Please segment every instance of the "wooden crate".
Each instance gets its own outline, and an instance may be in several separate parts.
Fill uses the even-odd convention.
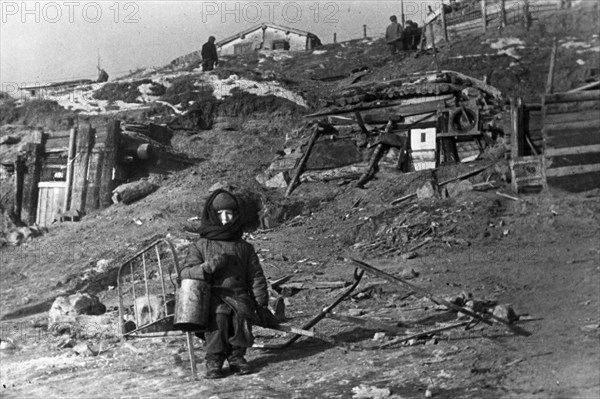
[[[529,156],[525,157],[519,157],[510,160],[511,180],[512,189],[514,193],[528,193],[539,192],[546,189],[546,182],[545,173],[542,156]]]

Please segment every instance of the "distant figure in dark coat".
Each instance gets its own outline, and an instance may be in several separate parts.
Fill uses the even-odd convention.
[[[109,78],[109,76],[107,72],[103,69],[99,67],[97,67],[99,73],[97,81],[98,83],[107,82]]]
[[[402,44],[402,39],[403,27],[399,24],[395,15],[392,15],[390,18],[391,23],[386,30],[385,39],[390,51],[390,54],[394,54],[401,48]]]
[[[418,26],[418,24],[410,20],[406,21],[406,26],[404,30],[402,39],[403,45],[403,50],[416,50],[420,41],[420,29]]]
[[[208,40],[202,47],[201,53],[202,59],[202,67],[203,71],[210,71],[214,69],[214,66],[218,66],[218,56],[216,47],[214,43],[216,39],[214,36],[210,36]]]

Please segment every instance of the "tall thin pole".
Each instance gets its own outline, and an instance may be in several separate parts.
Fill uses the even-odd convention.
[[[553,92],[553,88],[554,74],[557,52],[557,39],[555,36],[553,40],[553,45],[551,55],[550,64],[547,81],[546,90],[546,94],[550,94]]]
[[[440,66],[437,54],[435,43],[435,39],[433,29],[433,25],[432,27],[433,22],[429,24],[429,28],[430,32],[432,48],[433,49],[434,57],[436,65],[436,70],[438,73],[441,72]]]
[[[444,5],[442,3],[441,8],[441,13],[440,13],[442,25],[443,33],[443,35],[445,42],[448,42],[448,38],[447,25],[445,9]]]
[[[488,31],[487,30],[487,15],[486,0],[482,0],[481,2],[482,12],[482,27],[484,32]]]
[[[404,28],[405,23],[404,6],[404,0],[400,0],[401,18],[401,22]]]

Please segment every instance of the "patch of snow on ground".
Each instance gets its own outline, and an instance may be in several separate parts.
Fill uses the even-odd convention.
[[[266,56],[264,57],[269,57],[271,58],[275,61],[281,61],[281,60],[293,58],[293,55],[289,54],[290,53],[284,50],[263,50],[260,52]]]
[[[502,54],[516,59],[520,59],[521,57],[517,52],[518,49],[524,49],[524,42],[517,38],[512,38],[501,38],[494,42],[488,40],[484,43],[489,43],[491,48],[497,50],[497,54],[502,55]]]
[[[491,43],[490,46],[491,48],[500,50],[508,47],[517,46],[523,46],[524,42],[521,40],[517,38],[513,38],[507,37],[509,38],[501,38],[496,41]],[[490,43],[489,39],[486,43]]]
[[[274,82],[258,82],[246,79],[240,78],[236,75],[232,75],[226,79],[221,80],[216,75],[209,75],[206,80],[213,86],[213,95],[218,99],[222,99],[222,97],[230,95],[232,89],[237,88],[246,92],[260,96],[273,95],[290,100],[304,107],[308,107],[305,101],[301,96],[290,91],[280,86]]]
[[[327,50],[314,50],[312,54],[315,55],[319,55],[327,53]]]
[[[146,102],[152,102],[159,99],[161,97],[159,96],[155,96],[151,94],[151,88],[153,85],[153,83],[149,83],[147,84],[143,84],[139,86],[138,87],[138,91],[140,91],[141,95],[138,99],[139,101]]]
[[[597,46],[588,48],[584,49],[575,51],[579,54],[586,52],[592,51],[593,52],[600,52],[600,46]]]
[[[136,110],[148,108],[150,103],[158,103],[167,105],[175,112],[179,114],[184,113],[179,105],[174,106],[159,100],[160,96],[151,96],[150,89],[153,83],[143,84],[138,87],[140,94],[136,103],[126,103],[122,101],[110,102],[106,100],[99,100],[94,98],[94,93],[107,83],[81,85],[71,89],[49,93],[48,99],[56,101],[63,108],[90,115],[107,114],[130,110]],[[306,108],[307,102],[299,95],[282,87],[277,82],[258,82],[241,78],[233,74],[229,78],[221,80],[215,74],[192,74],[196,80],[196,85],[208,84],[212,86],[215,98],[220,99],[231,94],[232,89],[237,88],[243,91],[261,96],[272,95],[290,100]],[[159,74],[149,77],[155,84],[161,84],[167,88],[171,85],[170,81],[178,77],[191,74],[188,71],[163,75]]]
[[[571,40],[561,44],[561,47],[568,48],[566,49],[575,48],[582,48],[587,49],[591,47],[591,44],[590,44],[586,42]]]

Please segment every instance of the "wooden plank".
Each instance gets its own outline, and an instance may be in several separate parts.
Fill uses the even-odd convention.
[[[592,110],[588,111],[584,111],[568,113],[556,114],[547,114],[544,120],[545,124],[555,124],[571,122],[588,121],[593,121],[595,120],[600,121],[600,110]]]
[[[589,131],[596,134],[600,133],[600,119],[589,121],[581,121],[560,123],[550,124],[545,123],[543,130],[548,136],[554,135],[569,134],[570,132]]]
[[[512,132],[513,134],[511,138],[511,158],[513,159],[525,155],[525,135],[524,110],[522,98],[518,97],[511,100],[511,116]]]
[[[600,153],[600,144],[590,144],[592,145],[557,148],[549,148],[544,152],[545,157],[568,155],[588,153]]]
[[[307,160],[314,145],[316,141],[320,134],[320,127],[316,124],[313,129],[313,132],[309,141],[306,151],[300,161],[297,167],[293,177],[288,186],[285,195],[287,198],[299,183],[299,179],[305,168]]]
[[[77,129],[73,128],[70,133],[69,146],[67,164],[66,188],[66,192],[64,198],[63,210],[68,210],[70,205],[71,195],[71,190],[73,178],[73,161],[75,154],[76,149]]]
[[[113,178],[113,171],[117,163],[120,138],[120,120],[114,120],[108,122],[105,144],[104,159],[102,165],[99,193],[99,204],[100,208],[106,208],[112,204]]]
[[[565,103],[556,103],[546,104],[545,109],[546,115],[557,114],[583,112],[591,110],[596,110],[596,112],[600,112],[600,101],[588,100],[590,101],[585,101]]]
[[[26,159],[25,157],[26,167],[26,173],[23,184],[23,197],[21,215],[21,219],[28,224],[33,224],[36,222],[38,201],[38,183],[40,179],[41,172],[42,154],[43,148],[41,143],[29,143],[27,146]]]
[[[88,124],[79,126],[77,139],[76,154],[74,160],[73,182],[72,187],[70,210],[77,210],[83,213],[85,210],[87,191],[87,176],[88,172],[89,156],[93,143],[94,137],[91,125]]]
[[[600,164],[600,152],[588,152],[590,153],[573,154],[569,155],[565,155],[545,156],[546,160],[546,167],[548,170],[557,168],[561,167],[574,166],[579,165]]]
[[[104,154],[104,150],[103,145],[97,145],[92,151],[89,158],[89,164],[87,180],[86,210],[94,210],[99,208],[100,181],[102,172],[102,165]]]
[[[554,85],[554,73],[557,55],[558,47],[558,42],[555,36],[553,39],[553,46],[551,51],[549,71],[548,73],[546,87],[545,91],[547,95],[548,94],[553,93]],[[546,100],[546,104],[550,101]]]
[[[45,182],[39,182],[38,185],[39,188],[64,188],[65,186],[65,182],[62,181],[58,182],[52,181],[49,181]]]
[[[448,33],[446,17],[446,13],[444,5],[442,3],[440,13],[442,25],[443,35],[445,41],[448,42]]]
[[[24,160],[19,156],[14,164],[15,168],[15,191],[13,211],[14,215],[19,219],[21,219],[21,214],[23,198],[23,187],[25,179],[26,173],[26,165]]]
[[[575,89],[569,90],[569,92],[575,92],[593,89],[600,89],[600,81],[596,81],[585,85]]]
[[[554,148],[565,148],[593,145],[600,143],[600,135],[596,127],[583,130],[573,131],[566,130],[559,133],[555,132],[552,136],[545,135],[544,141],[545,149]]]
[[[546,172],[546,176],[549,177],[568,176],[596,172],[600,172],[600,162],[595,164],[581,165],[568,166],[555,168],[547,168]]]
[[[558,103],[568,102],[591,101],[600,101],[600,90],[590,90],[588,91],[572,92],[568,92],[552,94],[548,94],[544,96],[545,104]]]
[[[486,0],[481,0],[481,21],[483,32],[486,32],[487,30],[487,11]]]
[[[548,186],[557,188],[571,192],[580,192],[600,187],[600,170],[595,172],[580,173],[575,175],[557,176],[547,176],[547,182]]]

